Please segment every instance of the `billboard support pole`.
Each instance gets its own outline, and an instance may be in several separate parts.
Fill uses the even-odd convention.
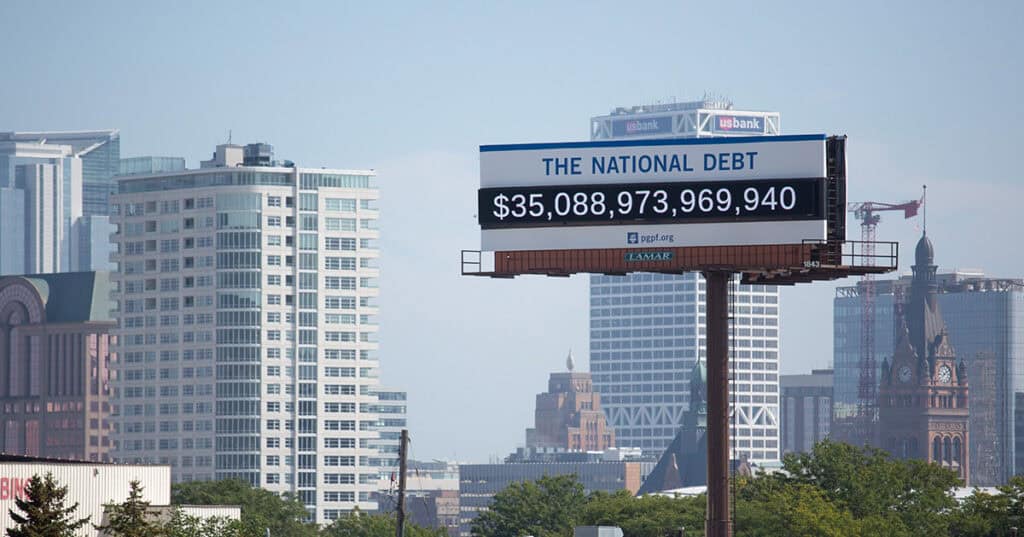
[[[729,491],[729,395],[728,360],[728,285],[731,275],[728,271],[704,271],[706,285],[707,411],[707,504],[706,537],[732,537],[732,530]]]

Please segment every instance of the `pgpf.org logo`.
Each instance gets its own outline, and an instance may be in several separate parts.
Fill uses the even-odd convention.
[[[716,131],[727,132],[760,133],[764,133],[764,119],[756,116],[740,116],[720,115],[715,117],[715,121],[714,125]]]
[[[674,234],[645,233],[631,232],[627,232],[626,237],[626,243],[629,245],[639,245],[648,244],[652,245],[659,244],[674,244]]]

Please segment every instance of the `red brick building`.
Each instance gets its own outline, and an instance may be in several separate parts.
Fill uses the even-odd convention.
[[[551,374],[547,392],[536,395],[535,427],[527,430],[526,448],[559,448],[569,451],[601,451],[615,446],[615,433],[607,424],[600,402],[600,394],[594,391],[591,373],[575,372],[571,351],[567,361],[568,372]]]
[[[953,470],[968,484],[970,483],[968,450],[969,434],[968,382],[965,364],[957,358],[936,300],[934,250],[929,239],[923,236],[916,247],[910,298],[906,304],[891,363],[883,360],[879,393],[879,434],[882,446],[896,457],[922,459]]]
[[[52,458],[103,461],[108,460],[110,445],[110,364],[114,357],[110,332],[116,324],[110,317],[109,276],[105,271],[0,277],[0,453]]]

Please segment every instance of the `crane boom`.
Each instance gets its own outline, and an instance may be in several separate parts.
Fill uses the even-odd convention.
[[[877,445],[875,434],[878,412],[877,391],[877,361],[875,355],[875,298],[874,275],[866,274],[862,277],[861,290],[862,317],[861,322],[861,358],[859,363],[857,412],[849,440],[856,444],[868,443]],[[863,265],[874,265],[875,258],[874,245],[877,226],[881,218],[879,212],[890,211],[902,211],[905,219],[915,216],[925,200],[921,199],[898,203],[889,203],[872,201],[847,203],[847,210],[852,213],[861,221]]]

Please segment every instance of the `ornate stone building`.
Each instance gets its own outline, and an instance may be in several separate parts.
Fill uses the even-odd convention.
[[[547,392],[536,395],[535,428],[527,429],[526,436],[527,448],[551,448],[569,451],[602,451],[615,446],[615,433],[607,424],[605,416],[601,408],[601,395],[594,391],[590,373],[574,371],[574,360],[571,351],[567,359],[567,373],[551,373]]]
[[[917,243],[909,301],[905,305],[899,323],[897,342],[891,361],[883,360],[879,393],[879,435],[882,446],[896,457],[923,459],[956,471],[966,484],[970,482],[968,449],[969,431],[968,385],[966,367],[962,360],[958,362],[936,299],[936,269],[933,246],[926,235]]]
[[[110,447],[111,416],[109,366],[113,358],[110,332],[116,324],[110,319],[109,276],[104,271],[0,277],[0,453],[64,459],[107,461]]]

